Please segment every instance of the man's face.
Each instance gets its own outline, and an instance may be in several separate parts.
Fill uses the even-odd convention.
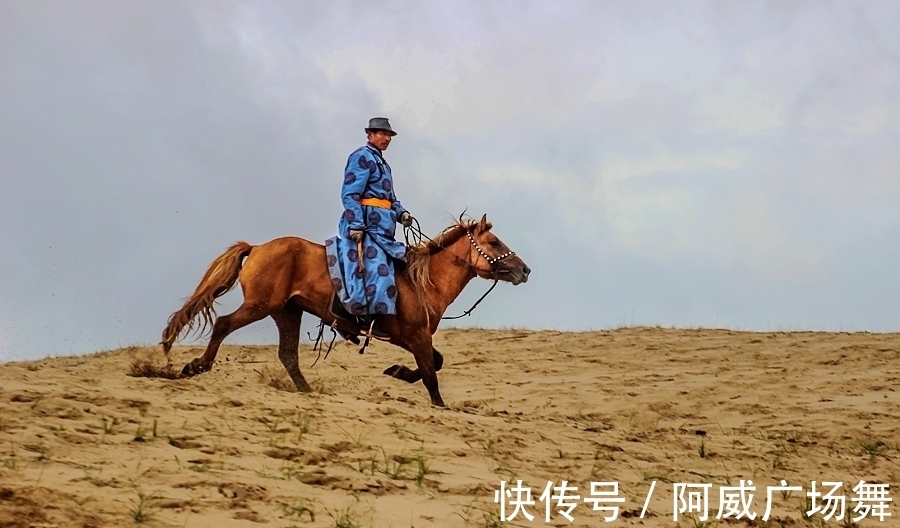
[[[379,130],[375,130],[368,133],[368,141],[373,145],[382,151],[386,150],[390,143],[392,139],[392,137],[389,132]]]

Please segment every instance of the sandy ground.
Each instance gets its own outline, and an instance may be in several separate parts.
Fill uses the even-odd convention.
[[[303,395],[286,389],[287,379],[272,347],[224,346],[213,370],[196,378],[169,380],[126,375],[134,360],[165,361],[157,349],[132,348],[91,355],[0,365],[0,527],[34,526],[323,527],[501,526],[494,492],[503,480],[531,487],[533,523],[520,514],[506,526],[714,526],[721,491],[744,480],[756,487],[750,507],[757,521],[722,519],[720,526],[852,526],[857,482],[889,484],[888,497],[900,503],[900,334],[836,333],[750,333],[719,330],[628,328],[605,332],[577,333],[469,330],[442,330],[435,339],[447,362],[439,377],[447,409],[432,408],[421,383],[410,385],[381,374],[391,363],[413,364],[411,355],[388,345],[376,344],[363,356],[344,343],[313,368],[311,346],[301,347],[301,366],[317,392]],[[811,482],[841,481],[846,503],[845,521],[823,520],[821,512],[804,519]],[[709,520],[673,515],[674,483],[709,484]],[[566,479],[579,499],[570,523],[553,503],[549,524],[541,497],[548,480],[559,486]],[[609,511],[595,511],[583,498],[591,495],[591,482],[618,482],[618,518],[605,524]],[[782,478],[802,491],[774,491],[768,524],[762,522],[768,486],[780,485]],[[900,504],[894,503],[886,520],[862,519],[860,526],[900,526]],[[171,353],[178,367],[203,349],[182,346]],[[653,492],[643,519],[639,517],[652,484]]]

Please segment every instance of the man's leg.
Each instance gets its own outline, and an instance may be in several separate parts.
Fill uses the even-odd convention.
[[[389,258],[380,247],[373,243],[365,248],[366,287],[365,285],[368,319],[365,331],[374,337],[385,339],[390,336],[384,328],[382,322],[382,315],[394,313],[395,303],[390,301],[387,294],[389,290],[396,296],[396,289],[394,285],[393,268]]]

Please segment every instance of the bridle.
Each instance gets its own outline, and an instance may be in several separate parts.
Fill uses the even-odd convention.
[[[517,254],[511,250],[501,255],[494,257],[489,256],[477,243],[474,238],[471,228],[466,228],[466,234],[470,243],[481,257],[486,260],[490,267],[489,273],[493,283],[487,291],[467,310],[460,315],[452,317],[442,317],[441,320],[449,320],[458,319],[470,315],[474,310],[482,301],[492,291],[499,281],[497,277],[497,264],[505,259]],[[407,246],[410,246],[410,239],[412,238],[415,244],[421,243],[423,238],[434,244],[442,250],[448,252],[456,259],[462,261],[471,267],[478,271],[485,271],[468,260],[470,259],[460,257],[451,251],[430,238],[421,231],[417,221],[413,216],[412,220],[416,224],[415,228],[411,226],[403,228]]]
[[[423,239],[433,244],[442,250],[451,254],[455,259],[463,262],[478,271],[485,271],[474,264],[467,258],[460,257],[423,233],[418,224],[418,220],[413,217],[412,220],[414,226],[404,227],[404,235],[407,247],[420,244]],[[497,269],[497,264],[510,257],[517,254],[511,250],[501,255],[492,257],[478,245],[473,235],[471,227],[466,229],[466,235],[470,243],[476,251],[488,264],[490,268],[491,279],[496,277]]]
[[[468,238],[471,244],[479,255],[487,261],[490,267],[490,271],[492,278],[496,277],[497,270],[496,269],[496,264],[507,258],[515,255],[515,252],[511,250],[504,254],[494,257],[490,257],[477,243],[472,234],[471,229],[467,229],[466,232]],[[473,264],[468,263],[477,270],[479,268]]]

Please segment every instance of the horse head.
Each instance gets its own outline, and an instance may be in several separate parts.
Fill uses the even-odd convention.
[[[470,246],[469,261],[479,277],[504,281],[516,285],[527,282],[531,269],[501,239],[491,232],[492,225],[485,214],[479,222],[466,231]]]

